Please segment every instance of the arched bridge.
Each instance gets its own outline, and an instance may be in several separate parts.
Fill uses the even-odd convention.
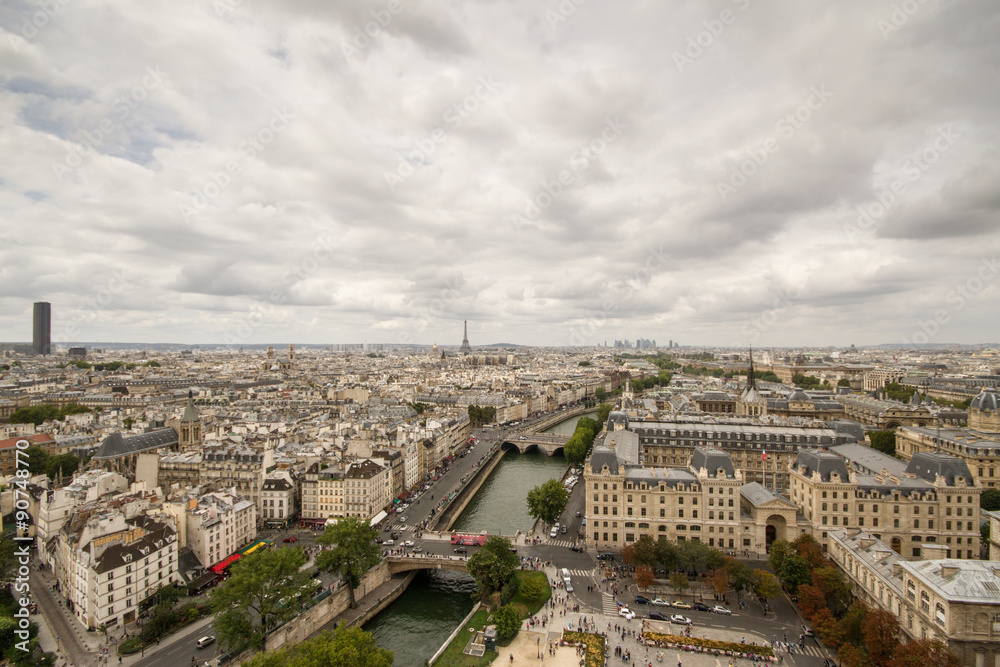
[[[554,456],[562,450],[570,437],[566,435],[539,433],[532,433],[528,432],[520,435],[509,438],[502,443],[502,447],[506,449],[517,448],[520,453],[524,453],[532,448],[536,448],[550,456]]]
[[[392,576],[414,570],[447,569],[463,572],[467,572],[467,559],[448,556],[422,555],[411,555],[409,556],[392,556],[386,557],[389,567],[389,572]]]

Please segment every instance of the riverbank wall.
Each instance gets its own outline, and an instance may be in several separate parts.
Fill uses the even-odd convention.
[[[448,532],[482,486],[499,464],[506,452],[502,446],[498,446],[486,463],[478,469],[471,479],[465,484],[461,490],[438,515],[432,529],[442,532]]]

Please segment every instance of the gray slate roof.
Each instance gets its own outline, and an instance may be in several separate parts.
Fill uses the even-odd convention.
[[[938,474],[942,475],[949,486],[955,486],[956,477],[962,477],[966,483],[971,483],[972,475],[966,463],[956,457],[947,454],[936,452],[920,452],[914,454],[906,468],[906,472],[912,473],[930,482],[934,482]]]
[[[773,490],[764,486],[758,482],[752,482],[742,486],[740,489],[741,496],[756,507],[778,500],[785,504],[795,507],[793,503]]]
[[[831,473],[838,473],[843,481],[848,481],[849,474],[846,462],[843,458],[832,452],[815,448],[800,449],[793,465],[796,470],[805,465],[805,475],[810,478],[814,472],[819,472],[822,480],[827,482],[831,481]]]
[[[693,452],[690,462],[690,466],[693,470],[698,471],[704,468],[708,471],[709,477],[714,478],[719,477],[719,471],[722,470],[722,477],[731,479],[735,477],[735,470],[729,455],[721,449],[704,447],[696,447]]]
[[[101,444],[95,453],[93,458],[99,460],[110,460],[178,444],[178,434],[174,429],[168,427],[140,434],[125,436],[118,432],[109,435]]]

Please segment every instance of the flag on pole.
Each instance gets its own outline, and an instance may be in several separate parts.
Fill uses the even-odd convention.
[[[762,453],[762,460],[766,460],[767,456],[767,453],[765,449]]]

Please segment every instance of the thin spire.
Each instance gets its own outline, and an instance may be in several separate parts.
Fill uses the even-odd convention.
[[[753,363],[752,350],[752,345],[750,345],[749,352],[749,364],[747,385],[749,389],[750,388],[756,389],[756,381]]]

